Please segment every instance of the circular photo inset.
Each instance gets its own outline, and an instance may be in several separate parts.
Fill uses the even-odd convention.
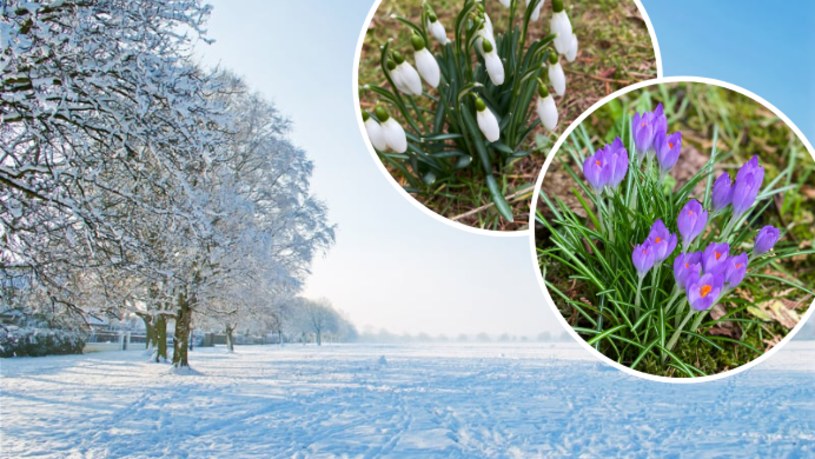
[[[359,104],[364,131],[385,171],[420,204],[448,220],[479,229],[513,231],[528,228],[528,201],[545,157],[561,130],[597,100],[624,86],[657,76],[657,55],[649,24],[633,0],[502,0],[453,2],[440,0],[383,0],[377,7],[360,45],[357,73]]]
[[[670,378],[693,378],[721,374],[754,361],[789,338],[811,306],[815,276],[813,210],[815,206],[815,166],[810,147],[780,113],[735,90],[713,83],[674,81],[638,86],[595,108],[570,129],[544,171],[535,203],[534,234],[537,258],[545,288],[564,321],[586,344],[612,361],[638,372]]]

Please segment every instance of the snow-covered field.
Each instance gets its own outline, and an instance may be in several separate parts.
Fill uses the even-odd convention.
[[[173,374],[165,364],[146,363],[142,351],[110,352],[76,356],[0,360],[0,397],[1,453],[3,457],[394,457],[575,457],[679,457],[814,457],[815,445],[815,342],[794,341],[764,364],[732,378],[703,384],[681,385],[643,381],[596,362],[579,347],[568,345],[338,345],[321,347],[241,347],[231,356],[223,348],[196,350],[190,355],[195,374]]]

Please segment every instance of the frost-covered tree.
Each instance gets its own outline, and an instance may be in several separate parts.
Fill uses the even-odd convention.
[[[170,218],[194,220],[189,202],[193,187],[187,180],[206,169],[210,155],[222,140],[220,109],[212,95],[218,82],[193,65],[189,57],[194,38],[201,37],[209,8],[197,0],[60,0],[37,2],[7,0],[0,3],[0,227],[0,262],[4,268],[30,271],[33,288],[43,288],[52,302],[59,302],[75,310],[68,271],[128,265],[128,255],[148,246],[149,241],[141,241],[129,231],[128,221],[135,209]],[[158,206],[154,197],[163,196]]]

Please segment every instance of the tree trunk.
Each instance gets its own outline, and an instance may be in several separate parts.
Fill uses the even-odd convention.
[[[234,328],[233,326],[227,325],[225,329],[226,341],[227,349],[229,353],[234,352],[234,341],[233,334]]]
[[[168,360],[167,351],[167,328],[165,315],[159,314],[156,318],[154,334],[155,346],[156,351],[155,354],[155,362],[166,361]]]
[[[154,343],[155,337],[154,327],[152,323],[152,316],[147,314],[143,314],[137,313],[143,321],[145,326],[145,349],[149,350]]]
[[[179,295],[177,312],[175,320],[174,345],[174,349],[172,362],[174,367],[188,367],[188,347],[192,313],[191,300],[185,293]]]
[[[321,330],[317,330],[316,335],[316,342],[318,346],[321,346],[322,340],[321,334]]]

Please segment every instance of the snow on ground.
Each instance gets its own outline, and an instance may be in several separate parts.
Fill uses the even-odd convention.
[[[96,353],[87,355],[0,360],[0,454],[4,457],[193,457],[569,457],[580,456],[674,457],[687,455],[707,457],[815,457],[815,342],[793,341],[766,363],[737,376],[702,384],[682,385],[643,381],[597,362],[581,348],[570,345],[527,344],[375,345],[289,346],[244,346],[231,356],[222,348],[196,350],[190,355],[195,372],[175,375],[165,364],[147,363],[141,351]]]

